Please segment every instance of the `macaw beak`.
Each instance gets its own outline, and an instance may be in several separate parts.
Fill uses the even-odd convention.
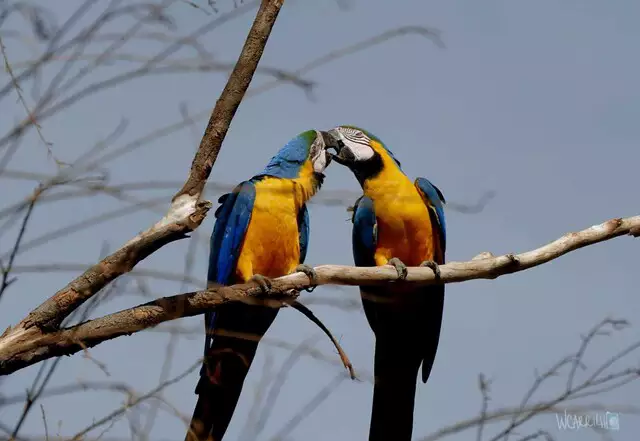
[[[354,156],[350,149],[346,147],[339,133],[334,129],[327,131],[321,131],[325,145],[326,150],[332,149],[335,150],[336,154],[331,154],[332,158],[338,163],[342,165],[347,165],[355,160]]]
[[[340,137],[334,129],[329,131],[320,131],[322,137],[325,145],[325,150],[334,149],[337,155],[340,151],[340,150],[344,145],[342,142]]]

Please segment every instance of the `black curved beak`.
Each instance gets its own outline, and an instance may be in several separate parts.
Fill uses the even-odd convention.
[[[337,155],[340,151],[340,150],[344,145],[339,137],[335,131],[332,130],[328,131],[320,131],[321,135],[322,135],[326,150],[334,149]]]
[[[338,163],[342,165],[346,165],[353,156],[352,152],[346,147],[339,134],[334,130],[327,131],[321,131],[325,145],[325,149],[328,151],[332,148],[335,152],[335,154],[331,154],[332,158]]]

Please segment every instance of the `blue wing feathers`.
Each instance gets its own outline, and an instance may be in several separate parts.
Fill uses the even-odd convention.
[[[357,266],[375,266],[375,251],[377,239],[376,236],[376,218],[372,200],[365,196],[361,196],[354,205],[354,210],[352,220],[353,224],[352,235],[352,242],[354,262]]]
[[[301,208],[298,214],[299,245],[300,247],[300,259],[299,263],[303,264],[306,258],[308,248],[310,229],[309,215],[308,210],[305,203]]]
[[[246,181],[237,186],[233,191],[222,196],[217,200],[222,203],[215,212],[216,221],[211,238],[211,242],[208,273],[208,282],[227,285],[232,282],[239,254],[251,217],[256,192],[254,182]],[[213,330],[215,322],[215,310],[205,314],[205,320],[207,331]],[[205,341],[205,352],[210,346],[212,337],[208,331]]]
[[[225,235],[225,230],[232,210],[237,197],[237,193],[235,190],[233,193],[229,193],[221,197],[217,202],[222,202],[215,212],[215,216],[216,220],[210,241],[210,251],[208,273],[208,281],[213,282],[217,282],[218,278],[219,269],[216,264],[218,259],[220,248]]]
[[[216,211],[216,222],[211,239],[211,246],[209,264],[209,281],[221,284],[228,284],[235,268],[238,256],[251,216],[256,191],[253,183],[245,181],[237,186],[234,191],[220,198],[224,199],[222,204]]]
[[[441,248],[444,254],[446,247],[446,224],[443,205],[445,201],[444,197],[441,191],[426,178],[417,178],[415,181],[415,186],[421,190],[429,202],[433,211],[435,211],[436,223],[439,228],[439,233],[441,244]]]

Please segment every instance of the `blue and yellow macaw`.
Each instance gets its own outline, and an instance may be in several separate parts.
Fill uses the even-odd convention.
[[[382,141],[369,132],[353,126],[340,126],[325,133],[328,144],[339,151],[333,157],[335,161],[349,168],[354,174],[365,193],[356,201],[353,214],[352,247],[356,266],[374,266],[391,265],[395,267],[401,280],[407,276],[407,266],[429,266],[439,278],[438,264],[445,263],[446,231],[443,205],[445,201],[441,191],[425,178],[418,178],[413,182],[403,173],[400,163]],[[431,372],[438,346],[444,303],[444,284],[413,288],[399,284],[380,287],[360,287],[364,311],[375,336],[375,379],[369,441],[411,441],[417,374],[422,363],[422,380],[425,384]]]
[[[300,134],[288,142],[270,161],[261,174],[239,184],[233,191],[218,198],[221,204],[215,213],[216,221],[211,238],[208,278],[209,286],[229,285],[253,280],[267,292],[271,286],[269,279],[300,271],[305,272],[313,281],[315,274],[311,268],[303,264],[307,253],[309,238],[309,216],[306,203],[320,188],[324,178],[323,172],[331,160],[321,132],[310,130]],[[229,303],[205,315],[205,360],[195,392],[199,395],[186,440],[221,441],[230,422],[260,340],[277,316],[281,303],[271,305],[265,300],[247,299],[247,303]]]

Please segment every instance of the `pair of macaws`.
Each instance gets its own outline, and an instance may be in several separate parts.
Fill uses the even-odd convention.
[[[270,161],[261,173],[241,183],[231,192],[220,197],[212,236],[208,275],[209,286],[224,285],[254,281],[266,292],[271,288],[270,279],[302,270],[314,281],[315,275],[311,267],[304,265],[309,239],[309,216],[306,204],[320,188],[324,179],[324,170],[333,160],[351,169],[365,193],[356,201],[353,216],[353,253],[356,266],[394,265],[400,280],[407,276],[406,266],[429,266],[439,276],[438,265],[445,262],[446,232],[442,193],[424,177],[411,182],[403,172],[399,162],[381,140],[365,130],[351,126],[340,126],[328,131],[309,130],[290,140]],[[411,440],[417,374],[422,364],[422,382],[429,377],[438,346],[444,303],[444,285],[409,287],[400,285],[360,288],[365,315],[376,337],[374,370],[375,380],[369,441],[407,441]],[[269,305],[268,301],[256,300],[225,305],[205,315],[205,359],[196,391],[199,396],[185,441],[221,441],[230,422],[260,340],[277,316],[279,304]]]

